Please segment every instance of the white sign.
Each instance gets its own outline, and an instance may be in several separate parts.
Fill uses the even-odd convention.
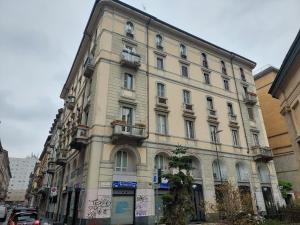
[[[136,217],[149,216],[155,215],[154,214],[154,190],[152,189],[137,189],[136,192],[136,208],[135,213]]]

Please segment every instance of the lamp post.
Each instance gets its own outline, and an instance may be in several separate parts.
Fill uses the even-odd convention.
[[[216,154],[217,158],[217,162],[219,173],[221,184],[223,183],[222,179],[222,175],[220,166],[219,157],[218,149],[217,144],[218,146],[217,139],[217,135],[224,130],[214,130],[214,141]]]

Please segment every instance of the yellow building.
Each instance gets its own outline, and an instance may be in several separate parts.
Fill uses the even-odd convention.
[[[280,101],[274,98],[268,93],[271,86],[278,72],[277,68],[270,66],[262,71],[255,75],[255,82],[257,90],[257,93],[262,111],[262,113],[270,146],[273,152],[274,156],[274,162],[278,178],[279,179],[286,180],[292,183],[294,187],[296,192],[300,192],[297,188],[298,184],[295,183],[297,179],[296,178],[299,174],[298,169],[298,165],[293,148],[292,147],[291,138],[288,132],[288,126],[285,118],[281,115],[280,110]]]
[[[50,144],[54,148],[50,156],[55,159],[56,166],[51,185],[56,190],[54,199],[49,205],[49,212],[54,219],[74,224],[94,222],[105,224],[154,224],[162,214],[161,207],[161,196],[168,191],[168,183],[157,184],[157,169],[168,171],[168,157],[178,144],[185,146],[192,157],[194,184],[193,200],[196,212],[192,220],[197,221],[213,219],[216,214],[209,210],[203,210],[200,203],[205,202],[216,204],[216,186],[228,180],[241,190],[250,192],[253,198],[253,207],[255,211],[266,212],[276,205],[284,204],[279,189],[271,150],[270,150],[259,104],[255,95],[256,90],[252,72],[255,62],[210,43],[117,0],[96,1],[70,72],[62,91],[61,98],[65,100],[65,105],[52,126]]]
[[[293,183],[296,196],[299,200],[300,196],[300,103],[299,105],[300,99],[300,32],[298,32],[297,36],[290,48],[286,56],[270,89],[269,93],[275,98],[279,100],[280,113],[284,116],[287,126],[292,148],[294,154],[292,158],[284,162],[285,165],[287,163],[293,165],[293,172],[289,173],[288,180],[292,181]]]

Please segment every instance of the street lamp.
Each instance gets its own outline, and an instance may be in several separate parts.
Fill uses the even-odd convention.
[[[221,185],[223,181],[222,180],[222,175],[220,165],[219,159],[219,155],[217,145],[218,145],[217,140],[217,134],[222,132],[224,130],[214,130],[214,141],[216,154],[217,158],[217,162],[219,173],[221,183]]]

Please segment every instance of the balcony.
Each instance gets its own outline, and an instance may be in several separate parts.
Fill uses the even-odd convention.
[[[121,54],[121,60],[120,62],[122,66],[126,66],[131,68],[138,69],[140,67],[141,63],[141,59],[139,55],[133,52],[129,52],[128,50],[123,50]]]
[[[65,106],[70,110],[73,110],[75,106],[75,96],[68,96],[65,102]]]
[[[156,105],[159,107],[167,108],[168,107],[167,104],[167,98],[165,97],[157,96],[156,99]]]
[[[88,144],[88,137],[87,133],[88,131],[88,127],[84,125],[78,125],[74,130],[72,133],[72,139],[70,145],[71,148],[78,150],[80,150]]]
[[[95,69],[95,65],[94,58],[92,56],[88,56],[84,64],[84,71],[83,75],[87,78],[91,78]]]
[[[262,161],[267,162],[273,159],[273,153],[271,149],[272,148],[261,146],[253,146],[252,148],[255,162],[256,161]]]
[[[257,102],[257,95],[255,93],[249,92],[246,94],[245,95],[244,100],[246,103],[247,104],[256,104]]]
[[[56,164],[60,166],[64,166],[66,164],[67,160],[67,151],[65,150],[61,150],[57,156],[56,160]]]
[[[235,114],[230,113],[228,114],[229,120],[229,124],[232,125],[237,125],[238,124],[237,119],[237,115]]]
[[[193,109],[193,104],[185,103],[183,104],[184,112],[187,113],[194,114]]]
[[[129,125],[125,123],[122,121],[117,120],[112,122],[113,133],[112,134],[112,141],[114,144],[118,144],[131,142],[135,143],[133,142],[139,143],[146,138],[146,129],[144,124]]]
[[[48,162],[48,166],[47,173],[50,174],[54,174],[55,172],[55,164],[52,162]]]

